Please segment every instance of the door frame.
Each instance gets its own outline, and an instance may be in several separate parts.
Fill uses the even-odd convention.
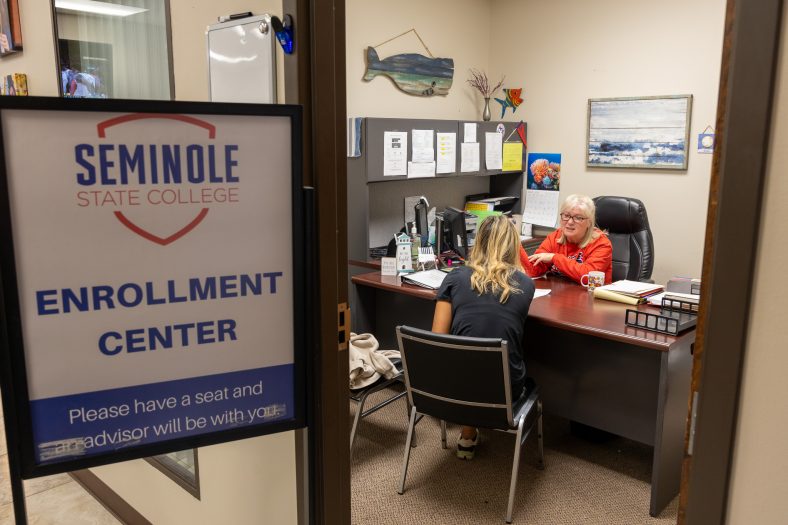
[[[347,303],[347,206],[345,36],[345,0],[283,0],[283,14],[290,14],[294,21],[294,53],[284,56],[285,102],[303,106],[303,160],[304,186],[313,188],[315,238],[308,242],[308,251],[315,260],[317,271],[310,286],[314,308],[314,329],[309,337],[315,362],[308,364],[308,380],[313,386],[307,409],[308,430],[296,434],[299,505],[299,523],[332,524],[350,523],[350,478],[347,341],[342,341],[338,333]]]
[[[694,359],[692,392],[698,392],[692,455],[685,455],[678,523],[721,523],[725,521],[736,427],[742,365],[744,357],[758,241],[758,231],[770,131],[777,53],[781,31],[783,0],[728,0],[718,103],[715,152],[713,158],[704,253],[702,301]],[[315,394],[308,413],[311,431],[301,441],[314,459],[313,470],[308,473],[308,518],[301,523],[350,523],[350,476],[347,425],[347,350],[337,339],[337,308],[347,302],[347,254],[345,124],[346,112],[345,60],[345,0],[283,0],[283,12],[293,15],[295,22],[295,53],[285,57],[286,101],[304,106],[304,183],[315,188],[315,215],[318,230],[314,248],[320,259],[315,285],[316,325],[314,341],[316,358],[311,371]],[[749,177],[736,177],[741,172],[751,173]],[[693,423],[688,417],[687,436]]]
[[[780,40],[783,0],[728,0],[727,4],[716,127],[716,142],[712,165],[703,267],[701,304],[694,358],[685,455],[683,466],[678,520],[679,524],[725,523],[736,434],[742,367],[746,351],[754,272],[757,258],[761,208],[770,135],[775,80]]]

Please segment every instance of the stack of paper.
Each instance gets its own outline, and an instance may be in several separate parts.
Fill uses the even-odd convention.
[[[480,211],[493,211],[495,206],[494,202],[486,201],[468,201],[465,205],[464,211],[471,213],[474,213]]]
[[[594,290],[594,297],[634,305],[644,303],[647,297],[654,295],[663,290],[665,286],[656,284],[625,280],[620,280],[608,285],[605,285]]]
[[[634,297],[646,297],[663,290],[664,286],[659,284],[639,282],[640,281],[620,280],[611,284],[602,286],[598,289],[606,290]]]

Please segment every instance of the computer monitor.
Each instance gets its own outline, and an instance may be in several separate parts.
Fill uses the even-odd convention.
[[[467,237],[467,233],[464,212],[455,208],[447,207],[443,212],[444,244],[445,248],[452,250],[461,257],[467,259],[468,254]]]
[[[414,206],[415,216],[415,222],[417,232],[421,237],[423,247],[427,245],[427,241],[429,237],[428,210],[428,204],[425,198],[421,198],[418,203]]]

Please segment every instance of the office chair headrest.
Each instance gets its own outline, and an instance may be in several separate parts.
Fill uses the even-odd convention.
[[[645,207],[642,201],[634,198],[611,196],[601,196],[593,199],[596,206],[596,221],[599,228],[618,233],[633,233],[650,229]]]

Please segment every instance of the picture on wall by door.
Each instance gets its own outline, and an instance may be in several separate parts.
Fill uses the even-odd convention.
[[[22,50],[22,44],[21,27],[19,17],[18,0],[0,0],[0,56],[4,56]]]
[[[8,4],[12,39],[12,48],[16,51],[22,51],[22,39],[21,24],[19,10],[19,4],[18,0],[7,0]]]
[[[692,95],[589,99],[588,110],[587,167],[687,169],[689,134]]]

